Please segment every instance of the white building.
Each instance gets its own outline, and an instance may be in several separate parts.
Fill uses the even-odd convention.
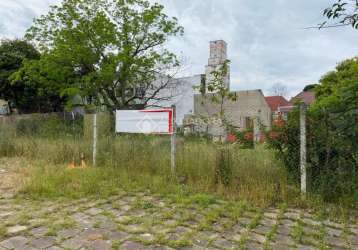
[[[179,78],[171,79],[171,82],[166,89],[161,90],[157,96],[157,99],[161,99],[162,96],[164,99],[156,101],[154,100],[149,103],[150,106],[165,107],[170,107],[175,104],[176,108],[176,122],[180,127],[183,123],[184,116],[194,114],[194,95],[200,93],[199,85],[206,89],[206,82],[209,82],[211,78],[211,73],[215,70],[227,60],[227,46],[226,42],[222,40],[210,42],[210,55],[208,60],[208,64],[205,68],[205,74],[200,74],[188,77]],[[227,87],[230,88],[230,74],[228,71],[228,75],[225,77],[224,81]]]

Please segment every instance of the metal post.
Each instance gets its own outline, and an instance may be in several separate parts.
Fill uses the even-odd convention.
[[[301,182],[301,194],[306,194],[307,188],[307,184],[306,182],[307,180],[306,175],[307,177],[307,172],[306,165],[307,167],[306,158],[306,107],[305,103],[301,103],[300,106],[300,162]]]
[[[173,112],[173,132],[171,136],[171,172],[174,176],[175,175],[176,169],[176,134],[176,109],[174,105],[172,106]]]
[[[93,166],[96,166],[96,159],[97,143],[97,113],[95,113],[93,119]]]

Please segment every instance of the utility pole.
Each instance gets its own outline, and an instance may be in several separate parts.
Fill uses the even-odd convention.
[[[305,196],[307,189],[307,172],[306,151],[306,104],[301,102],[300,107],[300,162],[301,182],[301,194]]]

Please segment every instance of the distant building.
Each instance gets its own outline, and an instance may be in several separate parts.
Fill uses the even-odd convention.
[[[291,103],[293,104],[297,102],[303,102],[307,105],[309,106],[310,105],[314,102],[316,98],[315,97],[315,93],[312,91],[303,91],[301,92],[290,100]]]
[[[256,133],[259,135],[259,129],[271,129],[271,110],[267,103],[261,90],[249,90],[247,91],[238,91],[232,92],[236,97],[236,101],[230,100],[225,100],[223,106],[225,120],[234,128],[239,131],[249,130],[258,130]],[[205,133],[217,137],[225,138],[228,132],[218,117],[221,106],[220,104],[212,101],[212,97],[217,94],[213,93],[209,93],[204,95],[200,94],[195,95],[194,104],[195,106],[194,111],[194,115],[186,116],[184,124],[186,134],[187,133]]]
[[[287,115],[289,111],[291,111],[293,107],[292,104],[283,97],[281,96],[266,96],[265,99],[271,110],[272,114],[272,120],[275,120],[282,117],[282,118],[287,119]]]
[[[9,106],[7,101],[0,99],[0,116],[2,116],[10,114],[10,111]]]
[[[183,123],[183,120],[186,115],[194,115],[194,95],[200,93],[200,88],[204,89],[207,93],[207,83],[211,81],[212,76],[211,73],[223,64],[227,59],[227,43],[222,40],[210,42],[210,53],[207,66],[205,68],[205,73],[187,77],[177,78],[171,79],[167,87],[160,90],[155,99],[158,100],[152,100],[148,103],[149,107],[169,107],[175,104],[176,108],[176,122],[180,127]],[[227,75],[223,78],[225,84],[229,89],[230,85],[230,68]],[[161,77],[157,79],[159,87],[161,85],[160,81],[167,81],[166,77]]]
[[[175,104],[176,110],[176,124],[180,126],[183,124],[183,120],[186,115],[194,113],[194,97],[195,93],[199,93],[199,90],[194,88],[200,85],[205,79],[205,75],[194,75],[194,76],[170,79],[170,84],[159,92],[155,99],[151,100],[148,104],[149,108],[162,107],[170,107]],[[166,81],[169,79],[163,79],[166,77],[162,77],[156,81]]]

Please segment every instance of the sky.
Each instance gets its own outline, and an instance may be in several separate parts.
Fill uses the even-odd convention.
[[[181,74],[186,76],[204,73],[209,55],[209,41],[223,39],[228,43],[228,56],[231,61],[231,90],[262,89],[266,95],[271,95],[270,89],[274,84],[279,83],[286,86],[288,90],[288,97],[293,96],[303,89],[307,84],[317,83],[326,72],[333,70],[338,63],[347,58],[358,56],[358,31],[349,27],[325,29],[304,29],[324,21],[322,14],[323,10],[331,4],[333,0],[272,0],[268,1],[240,0],[155,0],[165,6],[165,11],[168,15],[177,17],[185,32],[183,37],[171,38],[167,45],[169,49],[176,53],[183,59],[185,66]],[[47,12],[50,5],[59,3],[61,0],[0,0],[0,38],[21,38],[36,17]]]

